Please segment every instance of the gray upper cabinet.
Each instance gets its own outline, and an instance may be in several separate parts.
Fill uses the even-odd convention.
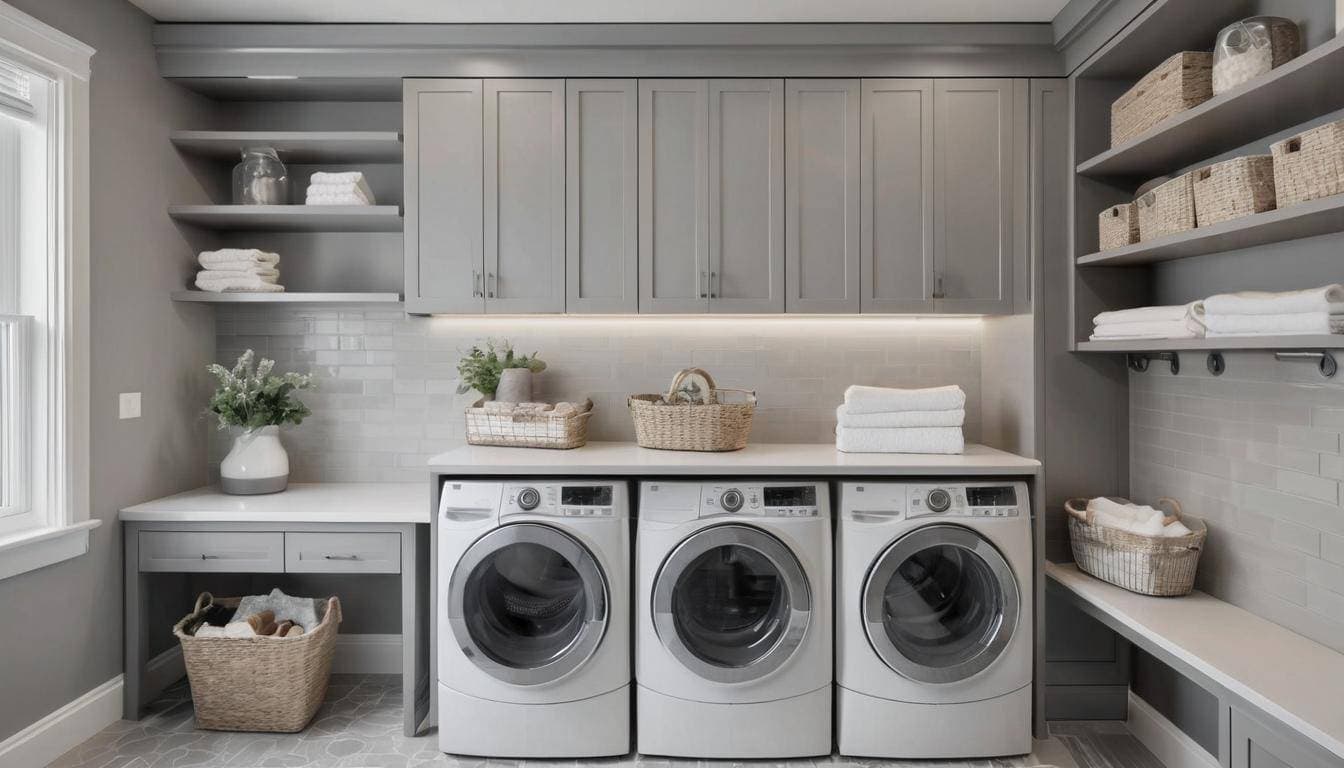
[[[484,81],[484,227],[485,307],[487,313],[531,313],[564,312],[565,303],[565,81],[560,79],[506,79]]]
[[[777,79],[709,80],[709,307],[711,312],[736,313],[779,313],[785,310],[784,209],[784,81]]]
[[[638,307],[638,88],[636,80],[570,80],[566,84],[566,215],[566,311],[573,313],[635,313]]]
[[[1013,215],[1015,199],[1026,194],[1015,185],[1014,158],[1017,152],[1025,154],[1027,139],[1024,132],[1019,141],[1016,117],[1025,118],[1026,82],[1007,79],[936,80],[934,93],[935,173],[934,295],[937,311],[955,313],[1011,313],[1013,308],[1012,278],[1015,253]]]
[[[481,313],[484,309],[483,266],[483,210],[482,80],[463,79],[404,80],[403,97],[405,143],[404,184],[405,218],[404,252],[405,300],[408,313]]]
[[[646,313],[703,313],[708,311],[709,272],[708,83],[704,80],[643,80],[639,81],[639,311]]]
[[[791,79],[786,82],[785,115],[785,207],[786,309],[792,313],[857,313],[860,309],[860,80]]]
[[[861,311],[865,313],[900,313],[931,312],[934,251],[934,82],[928,79],[906,80],[881,79],[862,82],[861,167]]]

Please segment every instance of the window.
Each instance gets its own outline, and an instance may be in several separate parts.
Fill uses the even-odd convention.
[[[87,552],[88,530],[98,524],[88,518],[88,402],[88,287],[88,68],[91,49],[0,1],[0,579]]]

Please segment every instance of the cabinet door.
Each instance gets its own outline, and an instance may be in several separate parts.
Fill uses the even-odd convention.
[[[865,313],[932,312],[934,188],[933,80],[864,80],[862,84],[861,167],[861,311]]]
[[[633,80],[572,80],[567,80],[566,125],[566,289],[566,311],[578,313],[633,313],[637,311],[638,219],[637,82]]]
[[[775,313],[784,311],[784,80],[774,79],[711,80],[709,84],[709,279],[710,311],[729,313]]]
[[[1280,724],[1271,727],[1233,706],[1230,711],[1230,731],[1231,753],[1230,768],[1340,768],[1344,763],[1313,742]]]
[[[643,313],[702,313],[708,311],[708,83],[704,80],[641,80],[639,84],[639,279],[640,285],[639,310]]]
[[[854,80],[791,79],[786,82],[785,131],[786,309],[792,313],[858,313],[860,308],[860,81]]]
[[[451,79],[409,79],[404,81],[403,108],[404,144],[404,265],[406,310],[411,313],[479,313],[484,309],[482,201],[482,80]]]
[[[485,81],[484,146],[486,313],[527,313],[564,312],[565,195],[564,79],[508,79]]]
[[[1012,313],[1013,211],[1015,194],[1013,152],[1016,145],[1014,79],[960,79],[936,81],[934,97],[935,128],[935,271],[933,295],[939,312]],[[1025,102],[1025,83],[1021,95]]]

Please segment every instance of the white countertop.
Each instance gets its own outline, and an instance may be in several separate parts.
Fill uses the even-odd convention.
[[[432,516],[430,506],[430,483],[329,483],[291,484],[286,491],[274,494],[247,496],[225,495],[216,487],[204,487],[129,507],[121,511],[120,519],[125,521],[190,522],[294,522],[317,523],[430,523]]]
[[[961,455],[849,453],[838,452],[832,444],[752,444],[739,451],[710,453],[646,449],[627,442],[592,442],[581,448],[566,450],[473,446],[463,446],[431,458],[429,469],[442,474],[484,475],[572,475],[657,476],[694,474],[824,476],[1033,475],[1039,470],[1040,462],[981,445],[969,444]]]
[[[1238,607],[1198,591],[1179,598],[1156,598],[1133,593],[1080,572],[1075,565],[1046,564],[1046,573],[1062,586],[1229,690],[1302,733],[1336,755],[1344,758],[1344,707],[1340,703],[1340,692],[1344,682],[1344,655]]]

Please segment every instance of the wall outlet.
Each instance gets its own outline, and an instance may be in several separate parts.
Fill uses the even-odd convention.
[[[120,393],[119,398],[119,418],[124,420],[127,419],[135,419],[141,417],[141,392],[130,392],[128,393]]]

